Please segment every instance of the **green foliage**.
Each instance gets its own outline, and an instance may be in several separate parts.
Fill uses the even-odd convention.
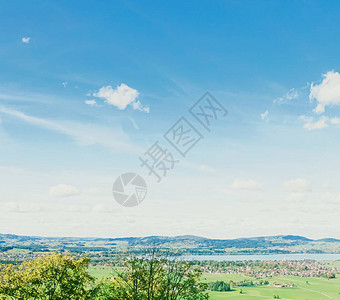
[[[8,265],[3,268],[0,273],[0,294],[4,300],[7,296],[11,299],[33,299],[60,300],[64,299],[79,300],[90,299],[91,292],[89,286],[94,280],[87,272],[89,258],[83,257],[78,260],[70,255],[62,255],[57,253],[53,253],[30,261],[24,262],[18,266]]]
[[[280,299],[280,296],[278,295],[273,295],[273,299]]]
[[[208,284],[200,283],[201,271],[193,268],[190,263],[154,256],[146,258],[137,258],[127,261],[124,272],[103,280],[96,284],[93,277],[88,274],[89,258],[85,257],[78,259],[69,255],[64,255],[53,253],[30,261],[24,262],[19,265],[4,265],[0,271],[0,299],[20,299],[30,300],[34,299],[49,300],[85,300],[89,299],[102,300],[203,300],[210,298],[206,292]]]
[[[260,286],[265,285],[269,285],[269,281],[267,280],[262,281],[264,280],[260,280],[258,283],[258,285],[262,285]]]
[[[243,280],[245,281],[242,281],[234,283],[234,286],[243,287],[245,287],[254,286],[254,282],[250,280],[251,281],[247,280]]]
[[[230,283],[229,283],[222,281],[218,281],[214,282],[210,282],[209,285],[209,289],[212,291],[216,291],[223,292],[230,291],[231,289]]]
[[[135,258],[127,262],[127,270],[121,274],[117,274],[115,277],[101,282],[98,288],[98,299],[117,300],[196,300],[205,300],[210,298],[206,292],[207,284],[198,282],[201,276],[201,271],[192,268],[190,264],[183,262],[161,258],[154,255],[149,258]]]

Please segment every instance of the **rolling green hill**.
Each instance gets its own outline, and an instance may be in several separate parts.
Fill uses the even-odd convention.
[[[137,253],[145,250],[145,248],[156,247],[166,249],[173,249],[182,254],[271,254],[304,253],[340,253],[340,240],[329,238],[315,240],[300,236],[289,235],[231,239],[212,239],[195,236],[177,236],[173,237],[163,236],[136,237],[116,238],[98,238],[58,237],[49,237],[23,236],[8,234],[0,234],[0,251],[4,252],[14,249],[20,249],[35,252],[58,250],[62,250],[75,252],[112,250],[117,252],[128,249],[133,252]]]

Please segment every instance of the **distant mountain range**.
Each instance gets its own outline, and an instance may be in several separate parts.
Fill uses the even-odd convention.
[[[163,236],[133,237],[117,238],[50,237],[28,236],[24,236],[9,234],[0,234],[0,251],[8,251],[12,249],[25,249],[31,251],[41,251],[64,250],[80,252],[85,251],[122,251],[128,249],[135,252],[139,252],[143,251],[147,248],[157,247],[158,248],[175,250],[180,253],[185,254],[257,254],[280,253],[340,253],[340,239],[328,238],[314,240],[301,236],[289,235],[285,235],[245,238],[229,239],[211,239],[192,235],[174,236],[175,237]]]

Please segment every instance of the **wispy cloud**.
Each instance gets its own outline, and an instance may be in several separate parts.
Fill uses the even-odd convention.
[[[96,100],[85,100],[85,102],[87,105],[91,105],[92,106],[96,104]]]
[[[292,88],[284,95],[273,100],[274,104],[284,104],[296,99],[300,96],[299,95],[298,91],[294,88]]]
[[[18,89],[19,90],[11,90],[1,89],[0,87],[0,101],[5,103],[6,102],[11,103],[16,102],[21,103],[19,102],[28,103],[48,103],[53,102],[60,101],[59,97],[48,94],[35,93],[29,92],[23,92]]]
[[[302,192],[294,192],[290,193],[286,198],[286,201],[291,202],[302,202],[304,201],[306,197],[306,193]]]
[[[295,88],[291,88],[287,93],[280,97],[275,98],[272,105],[280,105],[289,103],[294,100],[299,98],[299,93]],[[260,114],[260,116],[262,120],[266,120],[267,119],[270,112],[271,111],[267,110],[266,111]]]
[[[328,192],[326,193],[322,196],[322,200],[329,203],[338,204],[340,203],[340,194],[330,193],[332,192]]]
[[[310,190],[311,190],[311,185],[309,181],[307,179],[303,178],[296,178],[298,179],[290,180],[283,182],[283,187],[287,190],[295,193],[299,193],[306,192]]]
[[[86,146],[97,144],[107,147],[116,152],[123,152],[138,153],[142,150],[131,143],[126,135],[121,129],[109,130],[107,128],[97,127],[91,124],[86,124],[71,122],[66,123],[68,124],[61,124],[55,121],[30,116],[19,111],[8,109],[4,107],[0,107],[0,112],[26,122],[32,125],[34,125],[72,137],[78,144]]]
[[[71,185],[63,184],[59,184],[59,185],[51,187],[49,190],[49,195],[52,197],[62,197],[60,198],[67,197],[77,196],[81,194],[80,190],[76,187]]]
[[[265,112],[260,115],[262,120],[265,120],[268,116],[269,112],[267,109]]]
[[[243,190],[257,190],[261,189],[262,184],[255,180],[249,179],[235,179],[231,185],[230,184],[230,188],[234,189]]]
[[[138,111],[149,113],[150,111],[149,107],[146,107],[142,106],[142,105],[139,100],[138,100],[134,102],[133,101],[132,106],[134,110],[140,110]]]
[[[11,202],[6,202],[1,205],[2,210],[6,212],[7,213],[36,213],[42,211],[42,207],[38,204],[31,203]]]
[[[134,118],[133,119],[130,115],[129,118],[132,124],[136,130],[139,130],[140,129],[137,123]]]
[[[286,196],[286,201],[291,202],[303,202],[306,198],[307,192],[311,191],[311,184],[307,179],[303,178],[297,178],[292,180],[288,180],[282,183],[282,185],[289,193],[287,197]]]

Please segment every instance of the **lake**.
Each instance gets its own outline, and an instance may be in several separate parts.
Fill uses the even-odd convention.
[[[180,258],[183,260],[188,260],[186,261],[196,260],[201,261],[205,260],[220,261],[242,261],[246,260],[248,261],[252,260],[269,261],[292,260],[310,260],[325,261],[329,261],[340,260],[340,254],[269,254],[267,255],[185,255]]]

